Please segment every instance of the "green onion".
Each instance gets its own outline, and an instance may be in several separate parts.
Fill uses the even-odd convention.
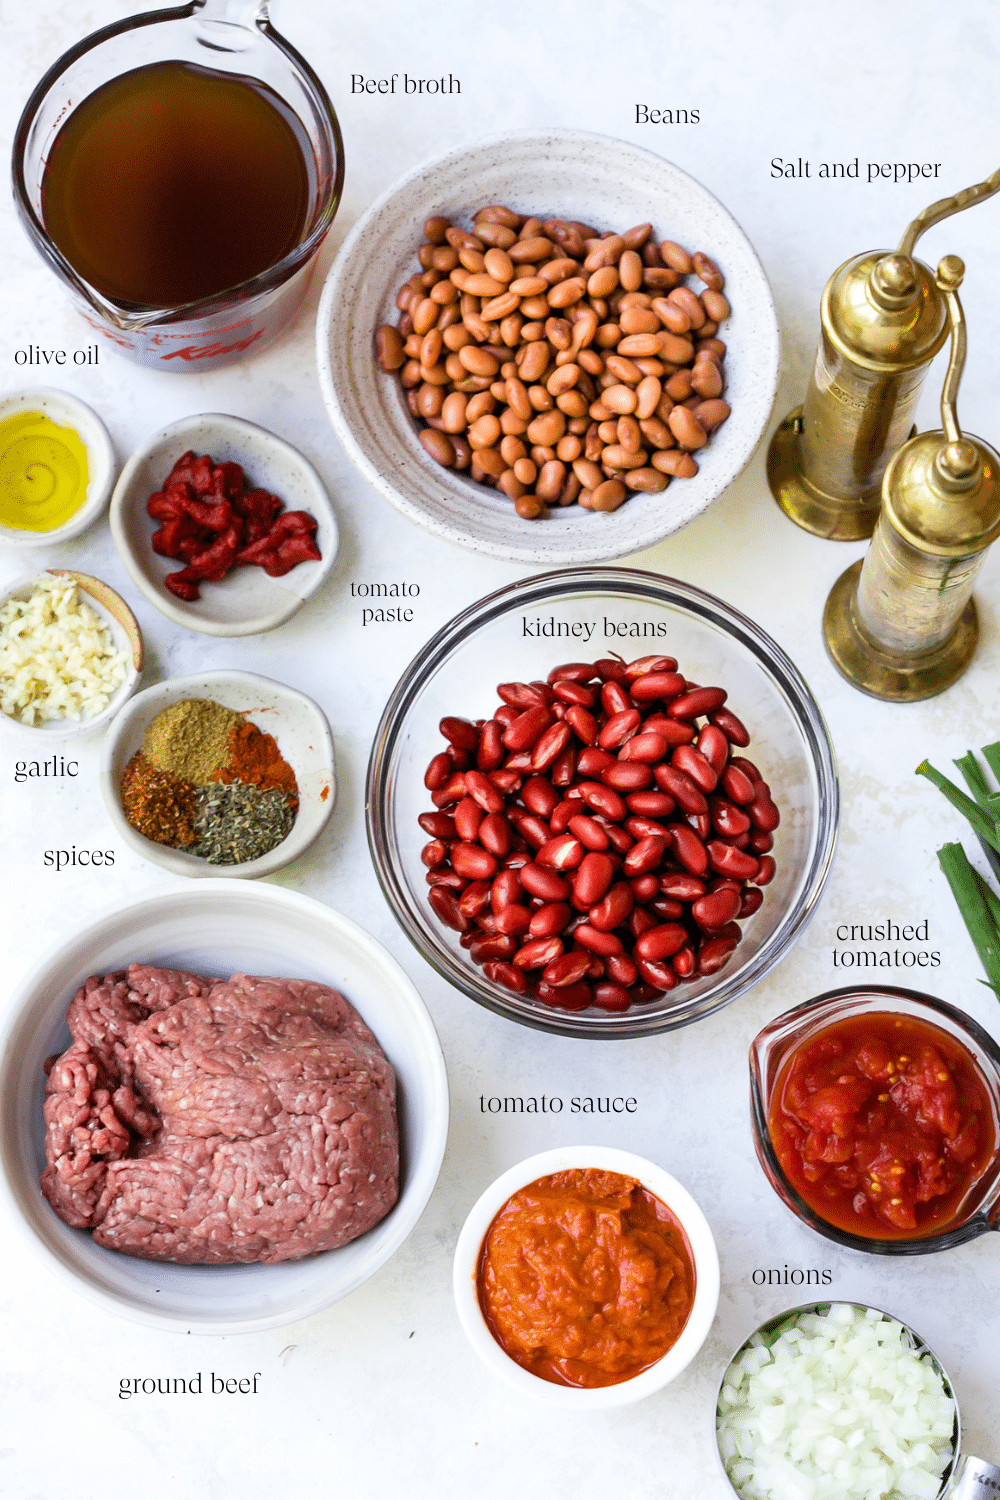
[[[982,890],[984,883],[976,874],[960,844],[947,844],[938,851],[938,859],[951,888],[966,926],[988,977],[987,983],[1000,998],[1000,928],[993,909],[1000,911],[1000,900],[988,901]]]
[[[972,751],[954,762],[961,772],[981,809],[989,816],[995,817],[1000,816],[1000,794],[992,792],[981,768]],[[983,838],[979,836],[978,841],[986,857],[995,876],[1000,880],[1000,854]],[[1000,752],[1000,745],[985,747],[984,753],[996,751]]]
[[[917,768],[916,773],[929,779],[945,796],[969,821],[977,835],[1000,854],[1000,824],[993,818],[984,812],[977,803],[970,798],[925,760]]]
[[[1000,781],[1000,742],[995,742],[982,748],[982,753],[997,780]]]

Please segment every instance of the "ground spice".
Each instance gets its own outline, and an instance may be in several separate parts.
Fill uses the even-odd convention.
[[[129,760],[121,782],[121,800],[124,813],[131,826],[148,839],[174,847],[186,847],[195,843],[195,791],[189,784],[154,766],[141,751]]]
[[[296,777],[293,770],[283,758],[273,737],[261,731],[252,722],[244,721],[229,731],[229,755],[226,764],[212,775],[212,780],[225,783],[238,782],[264,790],[277,789],[287,793],[295,810],[298,805]]]
[[[275,788],[263,790],[255,786],[233,782],[200,787],[195,792],[196,805],[195,832],[198,843],[192,852],[214,864],[241,864],[261,857],[285,839],[291,831],[295,818],[288,793]]]
[[[215,771],[227,762],[231,732],[246,722],[241,714],[208,699],[186,699],[171,705],[157,714],[146,730],[142,747],[143,754],[156,767],[183,781],[197,785],[209,783]]]

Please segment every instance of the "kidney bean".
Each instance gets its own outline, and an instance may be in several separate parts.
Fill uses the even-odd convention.
[[[667,922],[649,929],[637,937],[633,953],[642,973],[642,964],[658,961],[671,956],[689,941],[687,930],[679,922]]]
[[[576,747],[570,744],[562,751],[549,768],[549,777],[554,787],[563,788],[571,785],[576,774],[578,753]]]
[[[529,931],[533,913],[527,907],[517,902],[512,902],[501,909],[495,916],[497,932],[514,937],[519,937]],[[514,956],[511,954],[491,956]],[[513,950],[517,951],[517,943]]]
[[[709,858],[705,845],[695,832],[690,828],[680,824],[673,824],[671,828],[671,839],[674,856],[688,873],[698,876],[703,875],[708,868]]]
[[[586,778],[591,778],[599,775],[604,768],[616,763],[615,756],[594,746],[583,748],[579,753],[577,764],[577,773]]]
[[[459,898],[459,908],[463,915],[475,919],[486,912],[490,903],[491,882],[487,879],[472,881],[464,890]]]
[[[693,719],[717,710],[725,702],[727,695],[726,690],[715,687],[701,687],[682,693],[671,702],[667,710],[669,716],[678,719]]]
[[[711,866],[715,870],[724,875],[731,876],[738,880],[755,879],[759,863],[756,858],[737,849],[732,845],[714,839],[705,846]]]
[[[651,836],[640,840],[626,854],[623,863],[623,872],[630,877],[640,876],[653,870],[661,863],[667,847],[667,839],[660,837]]]
[[[754,887],[744,887],[737,915],[741,919],[754,914],[764,902],[763,892]]]
[[[524,974],[510,963],[505,961],[490,961],[484,963],[483,967],[485,976],[492,982],[498,984],[515,993],[525,993],[529,985]]]
[[[456,873],[475,881],[488,880],[497,872],[497,860],[494,856],[477,844],[464,842],[458,842],[451,846],[450,855],[452,867]]]
[[[519,873],[519,883],[529,895],[538,897],[547,902],[562,902],[568,900],[570,893],[569,884],[552,869],[548,869],[533,862],[522,867]]]
[[[543,972],[543,981],[555,989],[577,984],[587,975],[591,962],[589,953],[572,951],[559,956],[546,965]]]
[[[433,838],[447,840],[455,839],[456,833],[454,819],[445,813],[424,813],[419,816],[418,821],[420,827]]]
[[[737,946],[737,939],[729,937],[715,937],[703,944],[697,955],[697,973],[702,976],[708,976],[717,972],[726,964]]]
[[[626,796],[626,803],[629,811],[635,815],[656,818],[668,816],[675,809],[676,803],[675,799],[665,792],[650,790],[639,790]]]
[[[438,918],[447,926],[456,931],[463,932],[468,931],[472,925],[471,920],[460,911],[458,900],[453,892],[442,886],[436,885],[429,890],[428,897],[431,906]]]
[[[448,781],[452,773],[452,764],[446,752],[441,752],[433,757],[429,764],[425,773],[424,784],[427,789],[433,791],[440,790]]]
[[[667,740],[661,735],[654,732],[644,732],[636,734],[623,745],[618,755],[621,761],[634,761],[652,765],[660,761],[667,751]]]
[[[453,816],[458,839],[467,842],[475,842],[478,837],[479,830],[484,814],[479,805],[470,797],[466,796],[461,799],[454,808]]]
[[[624,955],[625,950],[621,939],[613,932],[600,929],[587,922],[582,922],[574,929],[572,934],[574,941],[587,950],[589,954],[595,954],[605,959]]]
[[[763,777],[755,764],[744,756],[732,756],[729,764],[744,774],[755,787],[764,785]]]
[[[721,778],[721,785],[727,796],[735,803],[741,806],[750,805],[756,798],[756,786],[744,772],[730,762],[723,772]]]
[[[630,705],[627,709],[614,713],[600,730],[598,740],[599,748],[606,750],[617,750],[637,731],[641,723],[641,712]]]
[[[696,742],[697,750],[708,762],[718,779],[721,776],[728,762],[729,750],[729,743],[725,735],[714,725],[708,724],[701,730]]]
[[[540,865],[562,871],[577,869],[584,857],[584,849],[581,843],[569,832],[546,841],[536,852],[536,861]]]
[[[765,854],[760,857],[756,874],[754,878],[757,885],[761,887],[765,886],[772,881],[776,872],[776,862],[770,854]]]
[[[549,819],[560,800],[558,795],[546,778],[540,775],[534,775],[522,786],[521,799],[529,811],[544,819]]]
[[[636,962],[639,973],[650,987],[657,992],[666,992],[677,986],[677,977],[671,966],[666,962],[659,960],[654,961],[637,958]]]
[[[635,901],[642,904],[652,903],[659,893],[659,887],[660,877],[656,874],[651,872],[646,874],[630,878],[629,883],[633,893]]]
[[[588,852],[579,865],[573,884],[574,899],[581,909],[586,910],[600,902],[610,889],[615,873],[615,861],[604,852]]]
[[[563,952],[563,941],[558,935],[544,938],[532,939],[525,943],[514,956],[512,961],[518,969],[543,968]]]
[[[446,753],[454,771],[463,771],[468,768],[470,761],[470,755],[468,751],[456,749],[454,746],[450,746]]]
[[[569,817],[567,824],[568,830],[583,844],[586,849],[593,851],[602,851],[608,848],[610,841],[606,832],[596,821],[581,814],[577,814]],[[553,832],[558,831],[553,828]]]
[[[535,990],[536,997],[544,1003],[568,1011],[579,1011],[588,1008],[592,1002],[592,988],[585,980],[571,986],[554,987],[541,980]]]
[[[512,833],[510,825],[504,813],[495,813],[485,815],[479,825],[478,838],[483,847],[499,859],[507,855],[511,849]]]
[[[540,772],[549,769],[567,747],[572,734],[571,725],[560,721],[544,731],[532,750],[531,763],[533,769]]]
[[[589,924],[601,932],[610,932],[621,925],[629,916],[634,906],[634,896],[631,886],[626,882],[619,882],[611,887],[599,902],[592,906],[588,914]]]
[[[579,788],[582,799],[588,807],[613,822],[618,822],[625,817],[627,810],[624,800],[614,789],[601,783],[588,781],[581,784]]]
[[[452,780],[461,781],[461,795],[468,794],[486,813],[501,812],[504,807],[504,796],[482,771],[477,769],[468,771]]]
[[[690,777],[675,766],[662,763],[654,768],[654,778],[659,788],[673,797],[684,813],[701,813],[707,811],[708,803],[703,793]]]
[[[500,871],[492,883],[490,895],[491,909],[496,916],[507,906],[520,901],[522,894],[522,880],[518,871],[507,867]]]
[[[553,722],[553,714],[547,705],[539,704],[520,713],[506,729],[503,736],[503,742],[507,749],[514,751],[531,750],[542,734]]]
[[[477,768],[484,773],[498,768],[502,765],[505,755],[505,748],[503,744],[503,727],[494,720],[490,720],[482,727],[477,748]]]
[[[711,819],[708,811],[704,813],[694,813],[686,815],[686,821],[688,825],[704,843],[708,839],[712,830]]]
[[[752,834],[748,846],[755,853],[759,855],[770,853],[773,847],[774,842],[772,834],[761,831],[757,831]]]
[[[653,768],[643,760],[621,760],[613,763],[602,770],[599,779],[606,785],[619,792],[634,793],[650,786],[654,775]],[[628,748],[627,744],[623,750]]]
[[[631,835],[619,824],[606,819],[601,814],[595,814],[595,819],[604,829],[607,834],[612,848],[619,854],[624,854],[631,848],[634,841]]]
[[[452,869],[441,867],[435,870],[430,870],[424,878],[429,886],[441,885],[454,890],[462,890],[467,883],[466,878],[457,875]]]
[[[508,795],[519,790],[523,781],[523,777],[518,770],[509,765],[506,767],[486,773],[493,785],[505,795]]]
[[[749,807],[749,816],[754,826],[762,832],[772,833],[780,822],[780,812],[769,796],[758,786],[757,795]]]
[[[633,701],[637,703],[651,702],[659,698],[670,698],[684,689],[684,679],[678,673],[671,671],[649,672],[638,678],[632,683],[630,691]]]
[[[692,903],[692,915],[699,926],[705,929],[717,929],[722,927],[736,916],[741,904],[740,892],[724,888],[712,892],[701,897]]]
[[[690,874],[679,872],[669,872],[662,875],[659,880],[659,890],[666,897],[684,902],[691,902],[705,894],[707,888],[704,880]]]
[[[668,825],[640,815],[633,815],[626,818],[624,827],[636,841],[650,837],[668,838]]]
[[[548,684],[555,684],[560,682],[585,684],[593,680],[596,675],[595,664],[585,662],[563,663],[552,669],[548,675]]]
[[[427,868],[433,870],[442,865],[448,856],[448,846],[442,839],[438,838],[427,843],[421,850],[421,860]]]
[[[461,750],[474,750],[478,747],[480,731],[470,721],[457,717],[444,717],[440,722],[439,728],[441,733],[452,745]]]
[[[600,697],[602,708],[609,719],[624,713],[633,713],[634,705],[626,689],[618,679],[612,678],[602,684]],[[637,719],[635,723],[641,721]]]
[[[711,724],[720,729],[730,743],[745,748],[750,742],[750,735],[740,720],[729,709],[721,708],[709,713],[709,719]]]
[[[566,902],[551,902],[540,906],[529,914],[530,919],[527,929],[533,938],[550,937],[563,932],[572,920],[572,910]]]
[[[587,708],[577,704],[573,704],[566,710],[566,721],[580,740],[586,745],[596,745],[599,731],[597,719]]]
[[[606,981],[593,986],[593,1004],[603,1010],[614,1013],[628,1010],[632,1003],[629,989],[620,984],[610,981]]]
[[[566,832],[573,817],[580,815],[580,800],[567,798],[558,803],[549,820],[551,834],[556,835]]]
[[[442,787],[432,793],[431,799],[436,808],[440,808],[454,804],[465,795],[466,788],[465,773],[454,773]]]
[[[751,822],[747,814],[723,799],[714,797],[710,799],[709,809],[713,827],[723,838],[736,838],[750,829]]]

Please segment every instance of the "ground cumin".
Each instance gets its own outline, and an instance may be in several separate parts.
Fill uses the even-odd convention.
[[[210,699],[186,699],[171,705],[157,714],[146,730],[142,747],[143,755],[156,767],[181,780],[197,785],[209,784],[217,769],[228,761],[231,731],[246,723],[242,715]]]
[[[243,720],[230,730],[228,738],[228,758],[223,766],[212,774],[211,780],[224,783],[237,782],[258,787],[262,790],[277,789],[289,795],[292,812],[298,808],[297,784],[294,772],[281,755],[273,737],[261,731],[251,722]]]

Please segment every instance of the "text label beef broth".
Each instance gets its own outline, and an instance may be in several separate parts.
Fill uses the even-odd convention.
[[[148,1259],[190,1264],[281,1262],[340,1247],[377,1225],[397,1200],[399,1159],[394,1073],[374,1036],[342,995],[314,981],[235,975],[223,981],[134,963],[125,973],[90,978],[74,997],[66,1017],[74,1043],[48,1067],[45,1107],[47,1165],[41,1187],[58,1215],[70,1226],[90,1229],[101,1246]]]

